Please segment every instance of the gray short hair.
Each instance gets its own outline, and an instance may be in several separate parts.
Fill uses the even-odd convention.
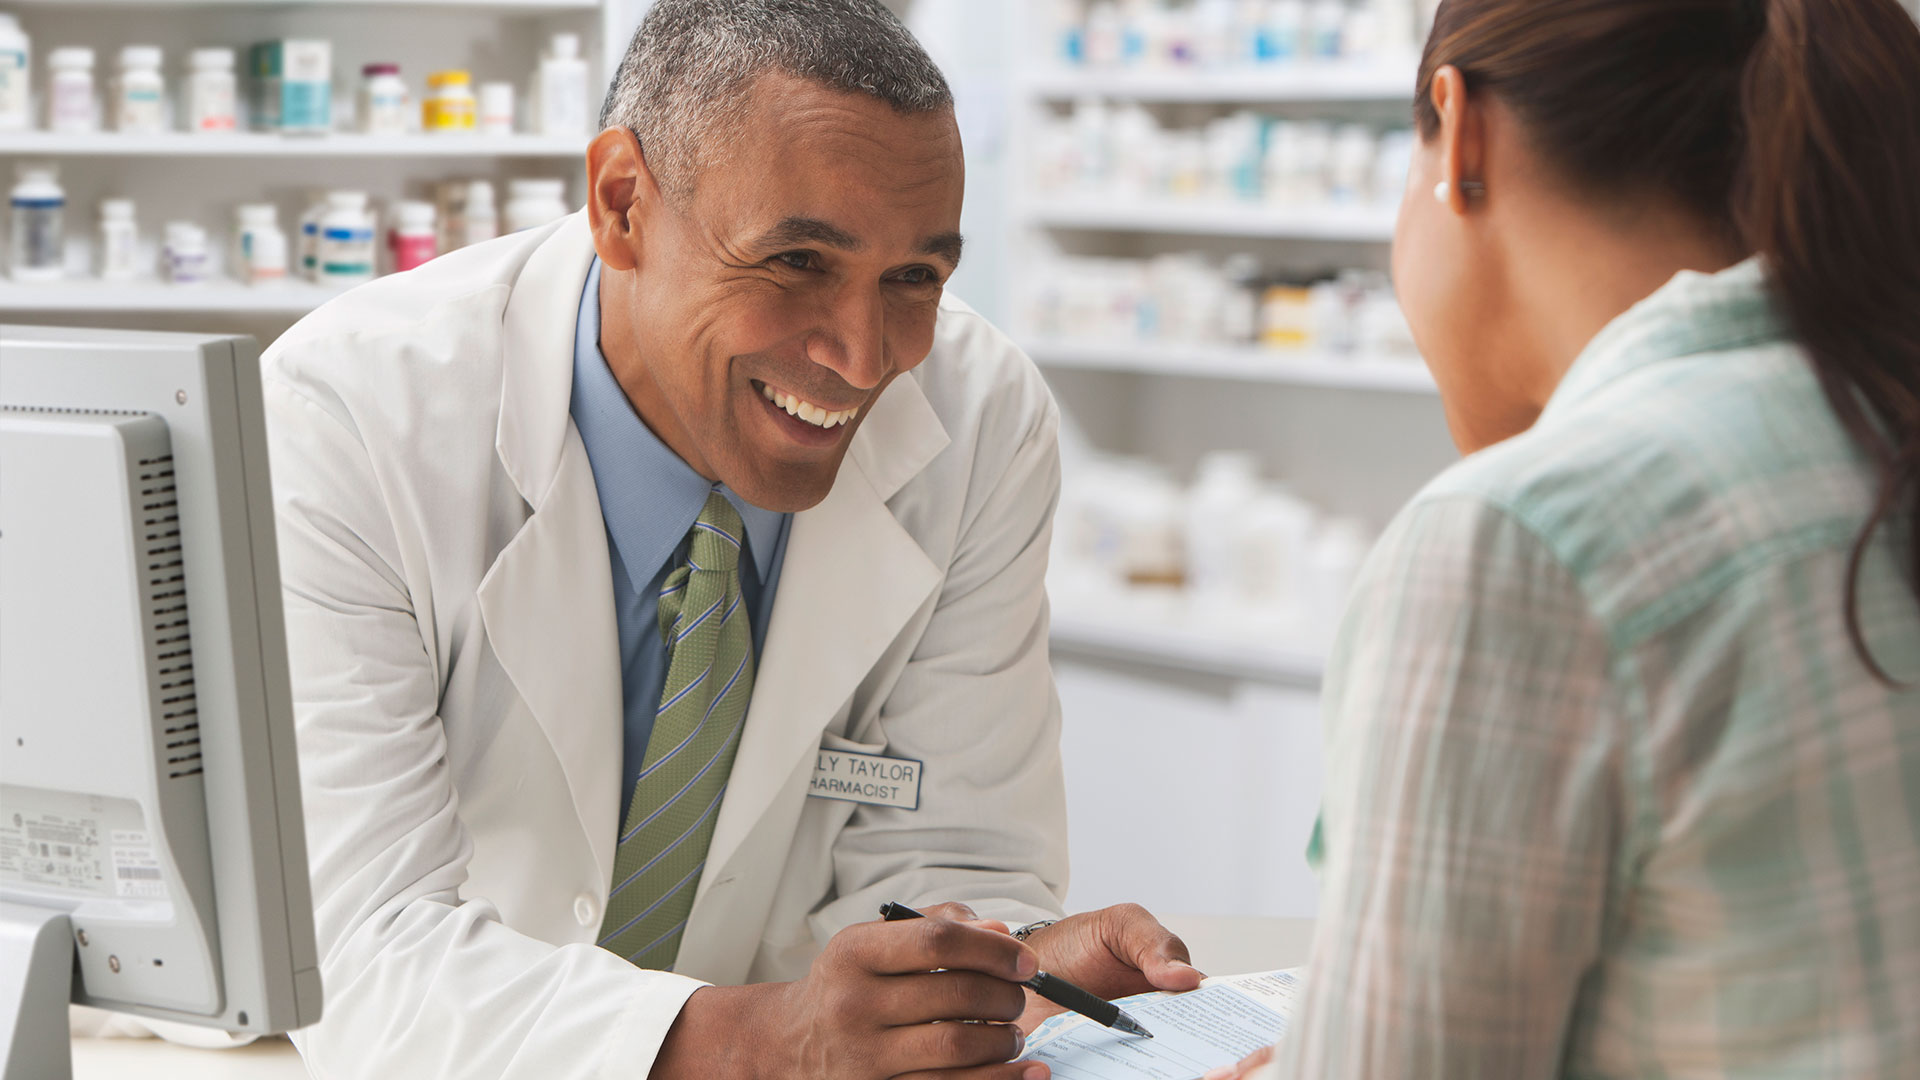
[[[656,0],[638,28],[611,86],[601,114],[601,127],[623,126],[635,132],[654,178],[671,198],[685,198],[694,174],[713,161],[725,140],[713,134],[743,117],[753,82],[772,70],[878,100],[907,115],[953,108],[953,95],[941,71],[899,19],[878,0]]]

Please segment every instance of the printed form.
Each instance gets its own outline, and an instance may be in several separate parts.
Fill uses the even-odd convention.
[[[1124,1035],[1071,1012],[1050,1018],[1034,1032],[1021,1059],[1048,1063],[1056,1080],[1194,1080],[1213,1068],[1233,1064],[1259,1048],[1275,1043],[1285,1030],[1300,992],[1304,968],[1276,972],[1218,977],[1206,980],[1199,989],[1185,994],[1145,993],[1117,1003],[1156,1036],[1152,1039]]]

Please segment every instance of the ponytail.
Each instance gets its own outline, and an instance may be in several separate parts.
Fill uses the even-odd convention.
[[[1859,615],[1859,578],[1872,541],[1883,527],[1898,529],[1910,581],[1920,597],[1920,359],[1920,26],[1892,0],[1764,0],[1766,25],[1747,67],[1741,93],[1747,151],[1733,200],[1736,222],[1747,247],[1766,256],[1778,305],[1809,355],[1832,410],[1876,468],[1878,489],[1870,519],[1851,552],[1845,586],[1846,620],[1852,643],[1878,679],[1892,681],[1867,644]]]
[[[1459,68],[1471,93],[1489,89],[1520,118],[1544,156],[1571,186],[1603,196],[1650,195],[1674,199],[1739,247],[1765,256],[1777,305],[1807,353],[1834,414],[1874,467],[1877,486],[1872,510],[1850,556],[1845,581],[1845,614],[1851,642],[1877,679],[1893,683],[1865,640],[1858,591],[1864,563],[1882,530],[1892,530],[1916,600],[1920,602],[1920,26],[1895,0],[1443,0],[1422,61],[1414,114],[1429,139],[1440,127],[1430,96],[1434,75],[1443,65]]]

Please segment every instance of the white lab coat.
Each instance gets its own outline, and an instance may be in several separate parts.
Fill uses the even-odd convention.
[[[607,541],[593,476],[569,411],[577,307],[593,248],[583,214],[356,289],[300,322],[263,359],[307,830],[325,992],[323,1020],[295,1037],[314,1076],[643,1078],[683,1001],[699,984],[794,979],[836,930],[873,917],[882,901],[968,900],[981,913],[1019,922],[1058,914],[1066,880],[1065,812],[1043,580],[1058,486],[1057,410],[1031,363],[977,314],[953,299],[942,304],[932,355],[874,403],[826,500],[795,518],[743,736],[674,974],[640,970],[594,945],[611,879],[621,790],[622,701]],[[807,797],[821,745],[924,761],[920,809],[910,812]]]

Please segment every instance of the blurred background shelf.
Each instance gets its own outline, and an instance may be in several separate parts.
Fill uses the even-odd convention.
[[[1329,388],[1430,394],[1438,391],[1430,373],[1418,358],[1368,358],[1309,350],[1290,351],[1248,346],[1197,345],[1157,342],[1085,340],[1040,337],[1021,342],[1024,349],[1041,367],[1207,378]]]
[[[1056,653],[1178,670],[1233,679],[1243,679],[1307,689],[1317,688],[1325,672],[1326,658],[1323,651],[1292,646],[1256,635],[1240,635],[1142,620],[1057,611],[1052,618],[1051,643]]]
[[[589,139],[582,137],[556,137],[525,134],[506,136],[439,136],[431,135],[375,136],[347,133],[306,136],[254,133],[202,135],[179,132],[149,135],[128,135],[110,132],[82,134],[28,132],[0,134],[0,156],[31,155],[50,157],[289,158],[389,158],[393,159],[438,158],[498,159],[513,158],[583,158]]]
[[[590,11],[599,8],[602,0],[10,0],[10,7],[27,9],[56,7],[70,10],[87,9],[248,8],[282,9],[358,7],[363,8],[462,8],[509,14],[516,13],[540,14],[561,11]]]
[[[1030,78],[1028,93],[1043,100],[1068,101],[1090,96],[1145,103],[1224,103],[1273,104],[1317,102],[1358,102],[1411,103],[1414,91],[1413,62],[1399,63],[1302,63],[1278,67],[1251,67],[1221,71],[1166,70],[1045,70]]]
[[[1026,213],[1030,221],[1045,228],[1276,239],[1316,240],[1347,243],[1387,243],[1393,239],[1398,208],[1332,206],[1304,207],[1248,203],[1058,197],[1033,201]]]
[[[226,279],[191,285],[174,285],[151,279],[126,282],[78,280],[44,283],[0,282],[0,312],[131,313],[222,313],[299,318],[340,293],[340,289],[296,281],[254,287]]]

